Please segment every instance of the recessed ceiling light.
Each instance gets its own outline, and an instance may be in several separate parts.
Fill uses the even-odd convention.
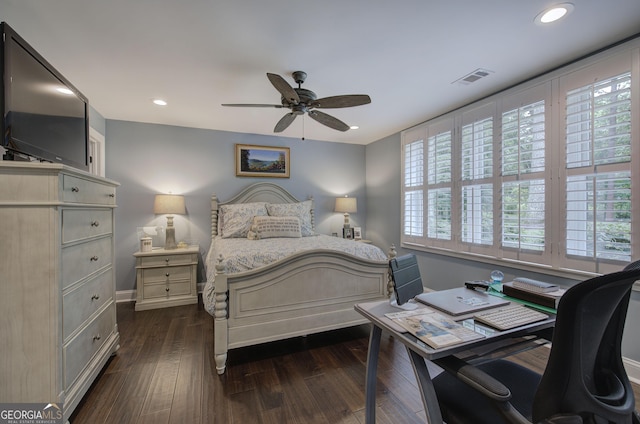
[[[359,129],[359,126],[355,125],[351,126],[350,127],[351,130],[355,130]]]
[[[167,104],[167,102],[161,99],[155,99],[154,98],[153,103],[160,106],[166,106]]]
[[[556,21],[566,16],[573,11],[574,7],[573,3],[561,3],[544,10],[537,15],[534,21],[537,24],[543,25],[551,23]]]
[[[73,93],[73,91],[65,87],[60,87],[56,89],[59,92],[63,94],[70,95],[74,94]]]

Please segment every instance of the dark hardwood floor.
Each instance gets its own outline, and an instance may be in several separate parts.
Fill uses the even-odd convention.
[[[203,309],[202,304],[136,312],[133,303],[122,303],[117,306],[121,348],[108,363],[70,419],[72,424],[178,423],[183,424],[212,423],[218,424],[289,423],[364,424],[364,386],[369,327],[363,326],[230,351],[227,371],[222,377],[216,374],[213,358],[212,317]],[[425,423],[425,418],[419,392],[407,354],[402,345],[383,335],[378,372],[377,399],[377,424]],[[518,361],[540,371],[546,360],[547,348],[540,348],[516,356]]]

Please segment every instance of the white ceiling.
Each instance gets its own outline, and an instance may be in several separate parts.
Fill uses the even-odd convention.
[[[343,133],[325,127],[307,117],[297,119],[282,136],[361,144],[373,142],[640,32],[640,0],[570,0],[576,6],[570,16],[552,26],[535,25],[534,17],[557,0],[275,0],[0,0],[0,18],[11,26],[90,99],[91,105],[107,119],[135,121],[190,127],[272,135],[275,124],[287,110],[279,109],[221,107],[221,103],[279,103],[280,95],[266,78],[267,72],[280,74],[295,87],[290,72],[301,69],[309,74],[304,86],[322,97],[345,94],[369,94],[373,103],[355,108],[323,110],[351,125],[360,125],[360,129]],[[451,84],[479,67],[490,70],[491,75],[469,85]],[[156,96],[168,100],[168,107],[157,107],[150,102]]]

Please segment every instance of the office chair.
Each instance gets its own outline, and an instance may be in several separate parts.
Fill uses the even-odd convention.
[[[640,262],[629,265],[626,270],[589,279],[568,289],[559,302],[552,344],[546,368],[542,376],[526,368],[503,359],[473,366],[453,356],[433,361],[446,370],[433,379],[434,386],[444,421],[448,424],[549,423],[561,424],[595,423],[640,424],[640,418],[636,412],[633,392],[622,362],[621,342],[632,286],[640,277]]]

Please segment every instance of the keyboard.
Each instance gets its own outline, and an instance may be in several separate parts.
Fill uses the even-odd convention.
[[[530,308],[517,304],[513,304],[508,306],[496,308],[478,312],[474,316],[474,320],[483,323],[499,330],[506,330],[527,324],[547,319],[548,315]]]

